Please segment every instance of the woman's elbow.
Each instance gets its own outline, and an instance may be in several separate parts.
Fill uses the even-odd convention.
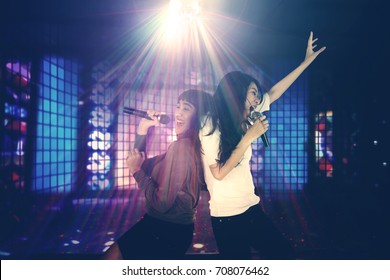
[[[213,177],[217,180],[220,181],[224,179],[225,175],[224,175],[220,173],[212,173]]]
[[[212,166],[210,166],[210,169],[211,173],[215,179],[219,181],[223,180],[226,175],[220,167],[216,165]]]

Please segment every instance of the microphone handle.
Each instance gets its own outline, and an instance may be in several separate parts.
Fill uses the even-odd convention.
[[[123,112],[128,114],[137,116],[151,120],[152,120],[152,118],[148,116],[147,112],[139,110],[132,108],[124,107],[123,110]]]
[[[262,136],[261,134],[261,138],[263,143],[265,147],[269,147],[269,143],[268,138],[265,132]],[[258,112],[260,116],[263,116],[263,113],[262,112]]]
[[[132,108],[124,107],[123,110],[123,112],[129,114],[141,117],[149,120],[153,120],[147,113],[147,112],[139,110]],[[157,120],[162,124],[167,124],[170,122],[170,118],[168,115],[162,114],[160,115],[155,115],[156,118],[157,116]]]
[[[269,143],[267,135],[264,133],[265,134],[261,135],[261,138],[263,143],[265,147],[269,147]]]

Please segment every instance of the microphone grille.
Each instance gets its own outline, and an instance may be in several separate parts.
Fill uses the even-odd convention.
[[[159,118],[159,122],[162,124],[168,124],[170,121],[170,117],[167,115],[160,115]]]

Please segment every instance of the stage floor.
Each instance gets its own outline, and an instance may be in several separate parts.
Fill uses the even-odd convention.
[[[0,259],[99,259],[104,251],[122,234],[135,223],[144,213],[144,198],[137,190],[112,197],[38,199],[29,205],[30,201],[18,201],[25,206],[20,206],[16,209],[8,209],[8,213],[3,212],[0,248]],[[316,259],[389,259],[388,228],[381,199],[358,190],[354,192],[341,192],[335,193],[328,190],[316,188],[309,191],[268,193],[262,195],[262,202],[265,210],[295,248],[299,259],[307,260]],[[193,243],[189,249],[186,258],[191,259],[218,259],[218,253],[210,223],[208,205],[208,193],[203,191],[198,208]],[[261,252],[253,252],[253,259],[261,259]]]

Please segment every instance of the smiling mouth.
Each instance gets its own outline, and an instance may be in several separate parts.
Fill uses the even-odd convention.
[[[181,127],[185,124],[182,122],[176,121],[176,122],[177,127]]]

